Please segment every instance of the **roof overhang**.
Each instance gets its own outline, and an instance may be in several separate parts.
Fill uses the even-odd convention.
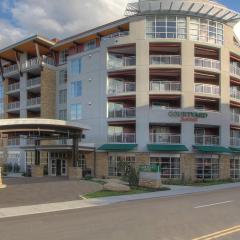
[[[128,4],[125,14],[126,16],[141,15],[158,14],[177,15],[194,16],[212,19],[221,22],[229,23],[233,23],[240,20],[240,13],[234,11],[229,9],[223,5],[213,1],[207,0],[168,0],[170,1],[162,0],[139,0],[139,2],[131,3]]]

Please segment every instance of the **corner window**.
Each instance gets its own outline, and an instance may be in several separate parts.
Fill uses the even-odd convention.
[[[65,88],[64,90],[60,90],[59,93],[59,104],[66,104],[67,102],[67,91]]]
[[[66,84],[67,80],[67,70],[61,70],[59,73],[59,85]]]
[[[73,120],[79,120],[82,118],[81,114],[82,116],[82,111],[81,104],[71,104],[70,109],[70,119]]]
[[[71,74],[80,74],[81,72],[81,58],[79,58],[71,60]]]
[[[68,51],[68,49],[65,49],[59,53],[59,63],[60,65],[63,64],[67,63]]]
[[[96,48],[96,39],[92,40],[90,40],[90,41],[84,44],[84,50],[87,51],[91,50]]]
[[[72,82],[71,85],[71,97],[80,97],[82,94],[82,81],[74,81],[76,82]]]

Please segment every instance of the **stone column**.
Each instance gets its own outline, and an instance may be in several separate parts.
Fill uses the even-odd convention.
[[[220,168],[219,171],[219,178],[222,179],[229,179],[230,177],[230,156],[226,155],[221,155],[219,161],[220,166],[218,167]]]

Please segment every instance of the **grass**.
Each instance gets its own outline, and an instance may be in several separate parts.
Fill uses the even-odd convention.
[[[94,182],[100,184],[100,185],[104,185],[106,182],[106,181],[99,179],[95,179],[92,177],[85,177],[84,180]]]
[[[232,179],[226,179],[224,180],[200,180],[192,181],[174,180],[167,180],[163,181],[163,184],[170,185],[174,185],[191,186],[197,186],[201,187],[208,186],[224,184],[229,183],[240,182]]]
[[[109,197],[114,196],[129,195],[145,193],[160,191],[163,191],[170,190],[170,188],[164,187],[163,187],[159,189],[155,189],[139,187],[132,187],[130,191],[128,192],[120,192],[114,191],[102,190],[97,192],[89,193],[85,195],[84,194],[84,198],[90,199],[91,198]]]

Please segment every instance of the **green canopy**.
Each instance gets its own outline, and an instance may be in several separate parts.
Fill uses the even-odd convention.
[[[106,144],[102,145],[102,146],[98,148],[98,150],[105,151],[130,151],[137,147],[137,144]]]
[[[198,145],[194,145],[193,148],[200,152],[211,153],[231,153],[231,150],[225,147],[221,146],[212,146]]]
[[[230,150],[234,153],[240,153],[240,148],[233,147],[229,147]]]
[[[174,145],[168,144],[170,145],[164,144],[150,144],[147,146],[149,151],[155,152],[170,151],[177,152],[184,151],[188,151],[187,147],[184,145]]]

